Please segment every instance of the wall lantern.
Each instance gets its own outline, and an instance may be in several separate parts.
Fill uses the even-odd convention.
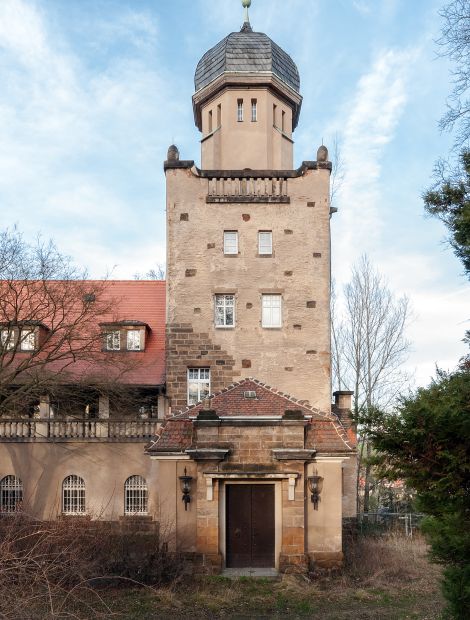
[[[309,489],[311,493],[311,501],[313,504],[314,510],[318,510],[318,504],[320,500],[320,495],[322,490],[323,484],[323,477],[319,476],[317,472],[315,474],[307,477],[308,485]]]
[[[191,486],[192,476],[187,475],[187,471],[186,466],[184,470],[184,475],[180,476],[179,477],[182,493],[182,500],[185,505],[185,511],[187,511],[187,506],[191,501],[190,492]]]

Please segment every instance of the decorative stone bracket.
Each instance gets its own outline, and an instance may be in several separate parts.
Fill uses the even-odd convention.
[[[198,461],[216,461],[218,462],[224,460],[229,454],[230,450],[226,448],[222,449],[212,448],[196,448],[194,449],[189,449],[185,450],[185,453],[190,456],[193,460]]]
[[[300,478],[300,474],[295,472],[269,473],[255,472],[208,472],[203,474],[206,480],[206,501],[213,501],[213,480],[259,480],[264,481],[288,479],[289,483],[288,488],[288,501],[295,501],[295,490],[297,479]]]

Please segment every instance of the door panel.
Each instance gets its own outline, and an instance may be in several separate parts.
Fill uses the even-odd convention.
[[[252,545],[251,550],[252,560],[251,567],[274,567],[275,563],[274,552],[274,540],[275,536],[274,517],[274,485],[252,485]]]
[[[275,539],[274,516],[274,485],[233,485],[227,484],[226,489],[226,567],[238,568],[249,567],[273,567],[275,563],[274,553]]]

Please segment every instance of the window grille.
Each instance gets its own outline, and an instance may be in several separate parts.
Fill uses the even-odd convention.
[[[224,231],[224,254],[232,255],[233,253],[234,255],[238,254],[238,231]]]
[[[259,249],[259,255],[272,255],[272,231],[261,231],[258,233]]]
[[[23,499],[23,485],[20,479],[13,475],[6,475],[0,482],[0,513],[12,513],[18,511],[21,507]]]
[[[71,475],[64,479],[62,486],[62,513],[68,515],[79,515],[85,513],[85,483],[83,479],[76,475]]]
[[[235,296],[233,295],[217,294],[219,295],[215,295],[215,323],[216,327],[235,327]]]
[[[113,331],[106,334],[106,346],[107,350],[120,350],[120,331]]]
[[[133,351],[140,351],[141,348],[140,343],[140,331],[138,330],[129,330],[127,333],[127,349]]]
[[[135,515],[137,514],[144,515],[148,513],[148,490],[146,481],[142,476],[134,475],[125,480],[125,515]]]
[[[241,99],[239,99],[237,103],[237,120],[238,122],[242,122],[243,120],[243,100]]]
[[[262,327],[269,328],[282,327],[282,310],[281,295],[273,294],[267,294],[262,296]]]
[[[251,120],[252,122],[256,122],[257,120],[257,101],[256,99],[252,99],[251,104]]]
[[[34,330],[21,330],[21,349],[25,351],[33,351],[35,348],[35,334]]]
[[[210,395],[210,368],[188,368],[188,404],[191,405],[195,404],[206,398]]]

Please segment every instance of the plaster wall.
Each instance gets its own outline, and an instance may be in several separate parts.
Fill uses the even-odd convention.
[[[42,442],[32,443],[6,442],[1,444],[0,457],[0,478],[9,475],[15,475],[21,479],[23,484],[25,509],[32,515],[40,519],[56,518],[61,512],[61,492],[63,480],[69,475],[74,474],[83,478],[86,486],[86,505],[87,513],[94,518],[109,520],[117,519],[124,515],[124,482],[130,475],[141,475],[146,479],[148,487],[148,515],[156,517],[158,513],[158,488],[157,469],[152,461],[144,455],[144,443],[86,442]]]
[[[218,391],[237,378],[253,376],[301,400],[306,400],[325,411],[330,411],[330,249],[329,170],[307,170],[302,177],[287,179],[290,204],[254,203],[207,204],[208,180],[187,169],[168,169],[167,174],[167,392],[173,412],[186,405],[187,366],[210,366],[212,378],[211,392]],[[234,294],[236,299],[236,326],[230,330],[214,327],[214,296],[217,292]],[[261,326],[261,297],[264,292],[282,294],[282,329],[266,329]],[[239,238],[239,255],[227,256],[223,253],[223,230],[237,230]],[[259,230],[272,230],[273,254],[268,257],[258,255],[258,234]],[[174,325],[184,325],[189,331],[183,335],[171,333]]]
[[[226,170],[251,168],[255,170],[282,169],[293,169],[292,112],[292,108],[284,101],[278,97],[268,88],[239,87],[235,89],[226,88],[201,107],[202,118],[201,165],[203,169],[214,170]],[[257,101],[257,120],[252,122],[251,100]],[[237,113],[239,100],[243,101],[243,122],[238,121]]]

